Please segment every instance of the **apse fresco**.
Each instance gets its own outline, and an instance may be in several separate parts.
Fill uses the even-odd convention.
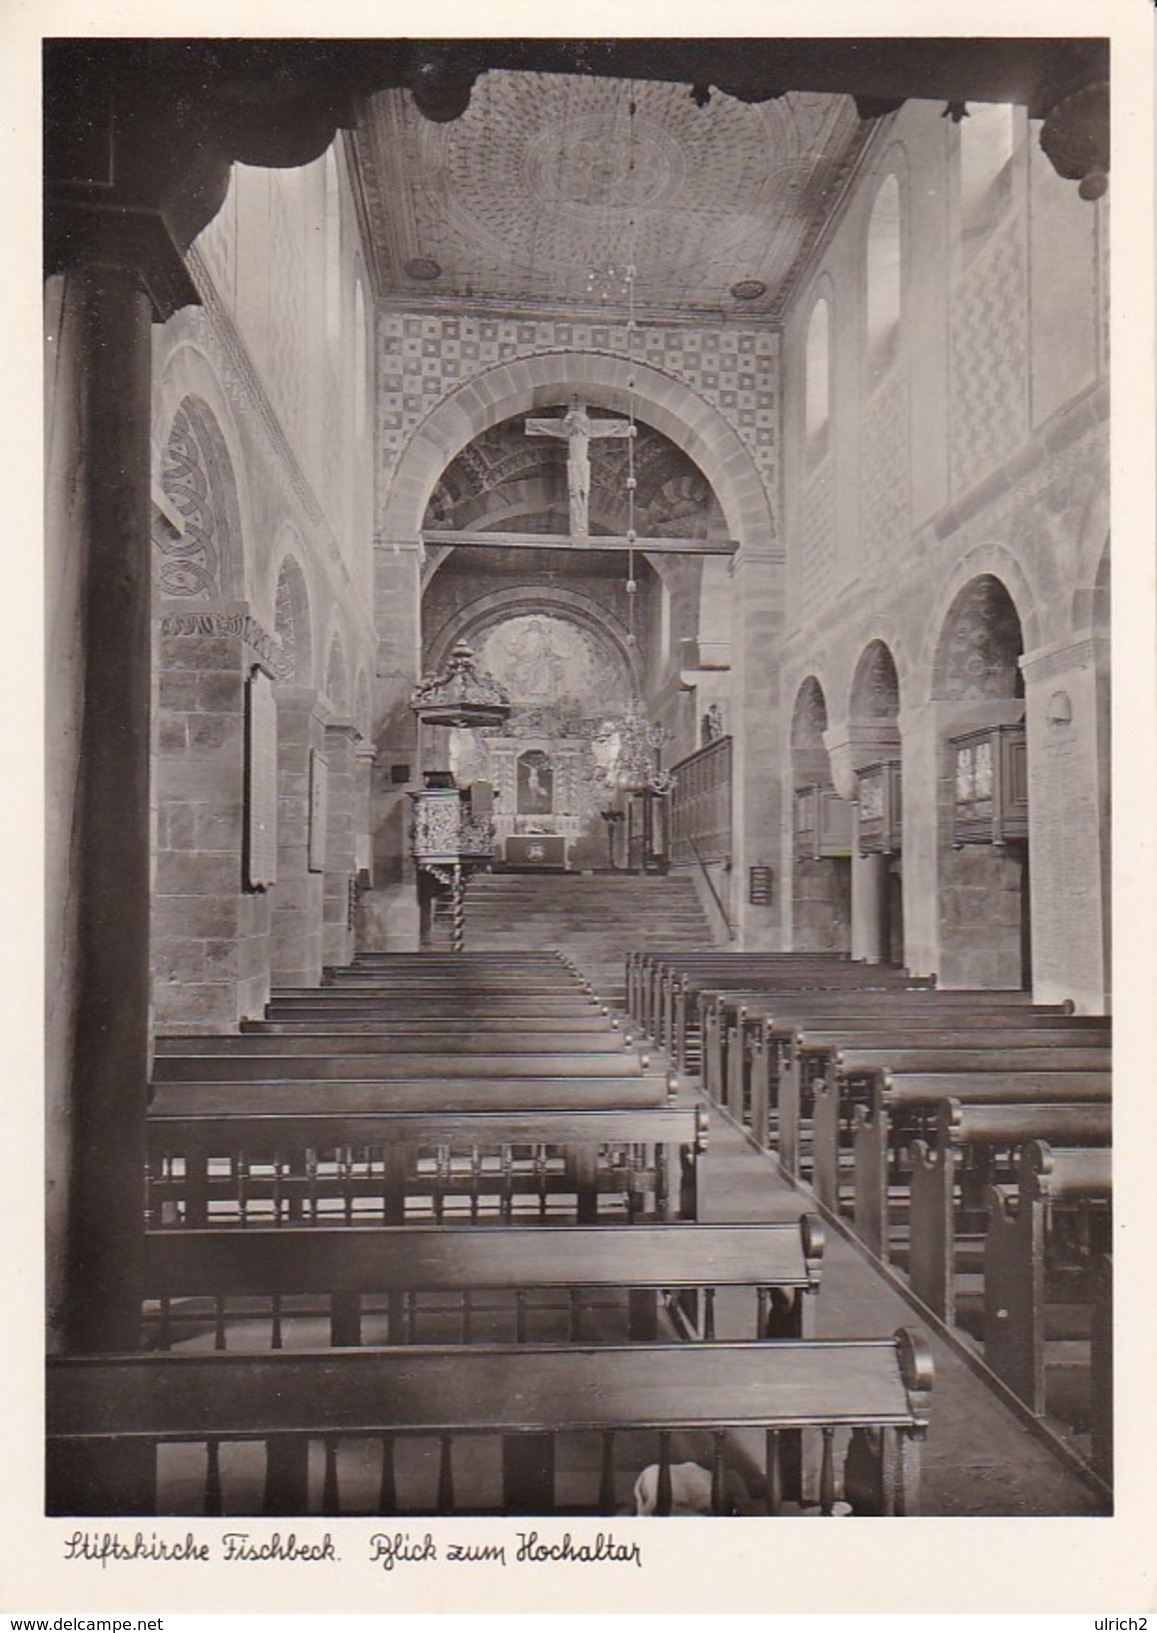
[[[478,668],[493,675],[508,689],[517,706],[535,708],[568,705],[582,718],[622,709],[631,693],[624,665],[608,645],[572,621],[552,615],[535,613],[515,616],[491,627],[477,639]]]

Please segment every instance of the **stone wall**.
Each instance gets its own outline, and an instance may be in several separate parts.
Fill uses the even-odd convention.
[[[1022,894],[1031,892],[1031,973],[1038,996],[1097,1010],[1107,1001],[1107,651],[1103,626],[1094,624],[1091,587],[1107,559],[1108,417],[1105,344],[1104,202],[1088,203],[1054,174],[1037,147],[1038,128],[1016,112],[1014,149],[983,232],[962,234],[958,131],[936,111],[913,102],[882,123],[838,225],[786,319],[784,346],[784,525],[789,564],[784,694],[791,698],[808,673],[818,676],[828,705],[830,741],[852,742],[856,668],[873,640],[886,645],[899,677],[899,734],[903,771],[903,913],[907,964],[957,985],[1020,985]],[[941,685],[953,598],[985,574],[1002,584],[1019,618],[1029,761],[1030,856],[951,846],[947,738],[959,716]],[[864,333],[866,225],[879,186],[886,175],[896,175],[901,202],[901,312],[898,340],[883,371],[868,366]],[[821,295],[830,307],[833,386],[827,448],[819,460],[805,448],[802,395],[808,321]],[[803,932],[810,889],[797,891],[795,936]],[[849,751],[847,776],[871,758]],[[781,863],[791,867],[789,836],[780,836]]]
[[[340,158],[328,156],[302,171],[268,172],[236,166],[225,206],[189,254],[190,268],[203,300],[153,331],[153,378],[155,651],[153,769],[155,845],[153,935],[154,1012],[159,1031],[233,1031],[242,1019],[262,1014],[272,984],[316,984],[326,955],[338,962],[349,954],[349,883],[355,863],[354,782],[333,806],[340,830],[324,875],[309,867],[309,755],[324,749],[327,724],[364,735],[370,723],[354,721],[359,676],[366,714],[376,643],[372,620],[370,348],[364,294],[365,275]],[[254,664],[274,677],[277,708],[277,882],[255,890],[245,878],[245,685]],[[342,697],[326,695],[334,647],[343,654]]]

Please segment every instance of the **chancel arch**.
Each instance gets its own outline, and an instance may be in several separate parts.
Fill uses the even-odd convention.
[[[641,418],[676,445],[702,471],[717,498],[730,536],[767,548],[779,536],[769,499],[752,455],[730,423],[706,399],[679,380],[646,363],[615,354],[547,351],[479,373],[436,406],[407,442],[391,478],[377,529],[383,538],[402,541],[418,537],[430,498],[442,473],[470,441],[490,427],[521,413],[531,414],[566,402],[571,394],[584,391],[593,407],[625,415],[634,403]]]

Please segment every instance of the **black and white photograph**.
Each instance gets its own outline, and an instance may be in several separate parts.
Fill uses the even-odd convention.
[[[21,1278],[34,1395],[20,1433],[33,1450],[21,1521],[36,1533],[11,1608],[370,1609],[384,1583],[402,1609],[768,1610],[813,1611],[1157,1608],[1154,1579],[1121,1530],[1136,1515],[1138,1446],[1151,1431],[1152,1300],[1129,1279],[1153,1215],[1139,1154],[1152,1126],[1153,722],[1151,18],[1125,2],[1063,9],[926,7],[920,26],[766,16],[587,37],[572,6],[549,34],[365,14],[342,36],[317,8],[206,10],[185,33],[47,6],[34,58],[43,202],[25,224],[43,258],[43,412],[35,621],[43,623],[42,806],[22,830],[42,853],[42,1053],[23,1217],[43,1272]],[[777,1527],[774,1520],[949,1521],[927,1529]],[[1064,1548],[1105,1563],[1062,1592]],[[950,1585],[914,1542],[925,1533],[957,1560]],[[1132,146],[1141,188],[1122,192],[1117,161]]]

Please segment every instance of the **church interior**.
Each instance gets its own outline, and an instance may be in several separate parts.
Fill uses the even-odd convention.
[[[1046,38],[1007,40],[48,40],[45,47],[47,793],[48,1514],[1105,1515],[1113,1512],[1110,858],[1108,43]]]

